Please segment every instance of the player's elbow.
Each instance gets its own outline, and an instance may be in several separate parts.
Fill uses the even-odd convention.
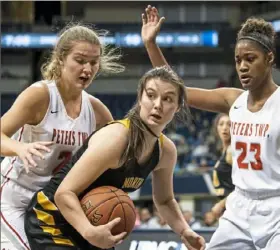
[[[63,190],[59,189],[55,192],[54,199],[55,203],[58,208],[61,209],[61,207],[63,207],[67,201],[71,192],[72,191],[67,190]]]
[[[153,195],[153,201],[157,207],[160,206],[164,206],[168,204],[168,203],[174,199],[174,196],[170,195],[171,196],[162,197],[160,198],[155,195]]]

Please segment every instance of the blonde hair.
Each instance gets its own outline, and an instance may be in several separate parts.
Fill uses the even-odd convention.
[[[125,67],[118,63],[119,59],[123,56],[119,52],[119,48],[110,48],[101,43],[101,31],[94,30],[86,26],[79,24],[69,24],[60,32],[58,41],[57,42],[48,61],[42,65],[41,70],[42,75],[45,80],[58,80],[61,76],[61,66],[60,62],[68,56],[71,50],[76,42],[85,41],[95,45],[100,45],[101,51],[100,64],[99,73],[104,74],[119,73],[124,71]],[[105,36],[107,32],[103,32],[103,36]]]

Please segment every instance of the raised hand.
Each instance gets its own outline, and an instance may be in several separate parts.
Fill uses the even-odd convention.
[[[37,166],[37,164],[34,160],[33,157],[36,156],[42,159],[44,159],[44,155],[39,151],[51,152],[51,150],[47,147],[54,144],[55,143],[51,141],[49,142],[43,142],[25,143],[21,144],[17,150],[16,151],[18,156],[22,161],[24,165],[24,167],[27,173],[29,172],[30,168],[33,168]]]
[[[205,250],[206,245],[205,244],[205,240],[200,236],[192,230],[191,229],[187,229],[182,232],[181,237],[182,242],[184,243],[188,250]]]
[[[117,245],[122,243],[123,239],[127,233],[125,232],[122,233],[117,235],[112,235],[111,231],[115,225],[116,226],[119,223],[121,219],[117,218],[104,225],[100,226],[93,226],[85,232],[84,238],[91,244],[102,249],[107,249],[112,248]]]
[[[142,13],[142,30],[141,32],[142,40],[144,44],[151,41],[155,41],[157,35],[160,29],[163,22],[164,22],[165,18],[163,17],[160,18],[158,11],[155,7],[151,7],[149,4],[145,10],[145,13]]]

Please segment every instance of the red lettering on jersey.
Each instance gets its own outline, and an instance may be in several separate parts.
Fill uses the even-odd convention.
[[[72,135],[73,131],[68,131],[69,133],[68,141],[66,145],[71,145],[71,143]]]
[[[262,137],[266,137],[270,126],[268,125],[270,124],[261,124],[243,123],[231,122],[231,133],[232,135],[249,136]]]
[[[255,132],[255,136],[259,135],[258,134],[258,128],[260,124],[255,124],[255,129],[256,127]]]
[[[86,132],[82,132],[82,142],[83,142],[87,139],[88,135]]]
[[[68,138],[68,132],[70,131],[65,131],[65,138],[64,143],[65,145],[69,145],[68,140],[67,142]]]
[[[251,136],[253,132],[253,124],[250,124],[249,136]]]
[[[78,132],[78,144],[80,147],[81,143],[80,136],[81,132]]]
[[[250,125],[251,124],[246,124],[245,133],[244,131],[244,136],[248,136],[248,132]]]
[[[54,137],[55,138],[57,133],[56,129],[53,129],[53,132],[52,141],[54,141]]]
[[[64,132],[66,131],[62,130],[61,129],[62,138],[61,139],[61,143],[64,144]]]
[[[265,127],[263,135],[263,137],[266,137],[266,134],[269,128],[269,124],[266,124]]]
[[[236,135],[236,124],[238,123],[234,122],[233,121],[233,125],[232,134],[235,135]]]
[[[57,140],[56,143],[60,144],[60,139],[59,141],[60,137],[60,130],[58,128],[57,132],[58,132],[57,136]]]
[[[72,145],[74,145],[76,141],[75,138],[75,131],[72,131],[72,136],[73,142],[72,140]]]
[[[240,135],[245,135],[243,133],[245,125],[245,123],[242,123],[242,125],[240,131]]]
[[[76,135],[76,132],[76,131],[63,130],[57,129],[53,129],[52,141],[54,141],[58,144],[68,145],[72,145],[72,146],[76,144],[77,141],[79,146],[87,139],[88,135],[86,132],[80,132],[79,130]],[[78,138],[76,138],[76,136],[77,134]]]
[[[242,123],[238,123],[237,128],[236,134],[239,135],[240,133],[240,128]]]

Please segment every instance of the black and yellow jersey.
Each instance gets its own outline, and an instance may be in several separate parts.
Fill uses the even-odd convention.
[[[217,162],[214,168],[213,173],[213,184],[217,196],[222,199],[229,195],[234,189],[234,186],[232,182],[232,171],[231,158],[231,154],[229,148],[223,152],[223,153],[220,158]]]
[[[62,181],[67,174],[86,150],[88,147],[89,140],[94,133],[92,133],[82,146],[66,165],[56,173],[47,186],[35,194],[28,207],[25,219],[25,230],[32,250],[33,249],[53,249],[47,247],[54,246],[60,246],[64,249],[99,249],[89,245],[64,218],[56,206],[54,199],[55,192]],[[162,133],[154,147],[151,157],[143,164],[139,165],[137,159],[133,159],[116,169],[108,169],[102,174],[83,192],[79,196],[80,199],[89,191],[94,188],[107,185],[116,187],[126,192],[131,192],[140,188],[143,184],[145,180],[158,164],[160,156],[160,149],[163,143],[163,135]],[[124,119],[125,120],[115,121],[105,126],[108,126],[113,123],[120,123],[129,128],[130,124],[130,120]]]

